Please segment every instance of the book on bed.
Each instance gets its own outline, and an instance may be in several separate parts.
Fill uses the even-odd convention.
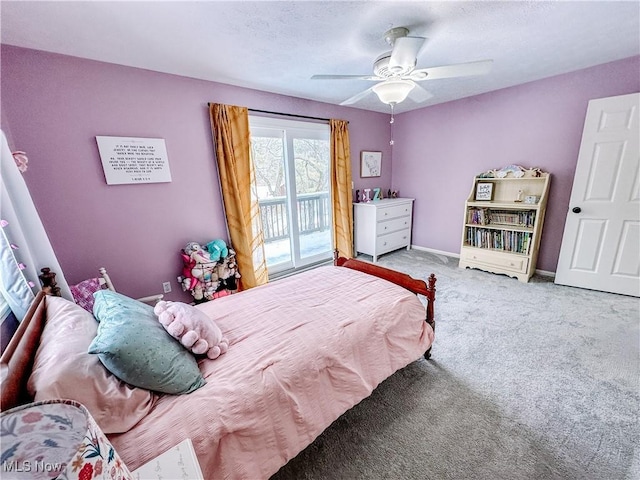
[[[147,463],[132,472],[134,480],[161,480],[165,479],[186,480],[204,480],[203,475],[190,439],[186,439]]]

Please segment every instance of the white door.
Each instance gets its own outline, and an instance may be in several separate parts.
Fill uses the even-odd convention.
[[[640,187],[639,172],[640,156],[639,147],[640,127],[639,123],[640,93],[593,100],[589,102],[560,253],[555,282],[559,284],[629,295],[640,296]]]

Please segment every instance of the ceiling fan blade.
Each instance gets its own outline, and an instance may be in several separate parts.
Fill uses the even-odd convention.
[[[416,62],[417,56],[426,38],[422,37],[411,37],[407,36],[395,39],[391,56],[389,60],[389,68],[392,72],[395,68],[399,71],[414,67]]]
[[[356,79],[367,80],[384,80],[384,79],[376,76],[368,75],[313,75],[310,79],[317,80],[335,80],[348,79],[352,80]]]
[[[340,105],[350,105],[355,103],[359,101],[369,95],[372,91],[372,87],[369,88],[355,95],[340,103]]]
[[[494,60],[483,60],[480,61],[449,65],[443,66],[418,69],[414,70],[409,76],[414,81],[461,77],[487,74],[491,69]]]
[[[413,89],[409,92],[408,97],[411,100],[416,103],[421,103],[426,101],[433,97],[433,94],[417,84],[415,84]]]

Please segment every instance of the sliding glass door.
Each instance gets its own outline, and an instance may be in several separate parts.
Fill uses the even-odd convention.
[[[252,157],[255,167],[259,202],[265,240],[265,251],[270,275],[307,266],[332,258],[332,237],[329,183],[330,150],[329,145],[330,130],[327,124],[312,123],[251,116],[250,120]]]

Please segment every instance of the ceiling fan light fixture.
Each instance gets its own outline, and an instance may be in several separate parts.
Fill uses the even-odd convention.
[[[381,102],[388,104],[396,104],[400,103],[406,99],[409,93],[414,87],[415,84],[411,81],[399,79],[389,80],[379,83],[372,87],[372,89],[376,94]]]

